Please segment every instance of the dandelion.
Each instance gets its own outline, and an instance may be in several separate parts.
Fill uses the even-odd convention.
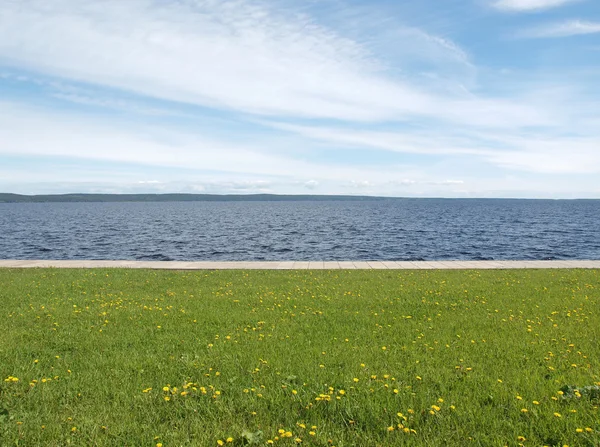
[[[227,443],[232,443],[234,441],[233,437],[228,437],[226,440]]]
[[[556,412],[554,414],[555,417],[559,418],[563,417],[562,416],[560,413]]]
[[[353,380],[355,383],[359,382],[359,379],[355,377],[354,379],[353,377]]]
[[[218,441],[217,439],[217,445],[219,446],[223,446],[225,444],[224,441],[223,442],[220,438]]]

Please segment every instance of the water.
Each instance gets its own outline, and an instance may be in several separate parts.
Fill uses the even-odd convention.
[[[0,259],[247,260],[421,260],[600,259],[600,201],[440,199],[397,199],[384,201],[256,202],[83,203],[0,203]]]

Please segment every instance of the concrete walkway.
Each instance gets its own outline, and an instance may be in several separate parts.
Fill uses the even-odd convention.
[[[189,262],[183,261],[105,261],[83,260],[0,260],[0,268],[45,268],[49,267],[62,268],[127,268],[150,269],[196,270],[231,269],[364,269],[498,269],[517,269],[528,268],[533,269],[566,268],[600,269],[600,260],[556,261],[395,261],[266,261],[255,261],[251,262],[239,261],[234,262],[206,261]]]

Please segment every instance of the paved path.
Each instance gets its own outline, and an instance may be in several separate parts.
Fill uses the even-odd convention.
[[[536,269],[557,268],[573,268],[600,269],[600,260],[558,261],[270,261],[266,262],[260,261],[251,262],[239,261],[234,262],[206,261],[189,262],[181,261],[109,261],[79,260],[75,261],[59,260],[0,260],[0,268],[41,268],[45,267],[66,268],[132,268],[185,270],[222,269],[382,269],[510,269],[532,268]]]

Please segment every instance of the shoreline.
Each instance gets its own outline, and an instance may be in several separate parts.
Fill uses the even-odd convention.
[[[145,261],[123,260],[0,260],[0,268],[63,268],[67,269],[88,268],[119,268],[142,269],[175,270],[241,270],[252,269],[275,270],[332,270],[349,269],[372,270],[433,270],[510,269],[600,269],[600,260],[556,260],[538,261],[534,260],[486,261],[463,261],[459,260],[433,261],[263,261]]]

